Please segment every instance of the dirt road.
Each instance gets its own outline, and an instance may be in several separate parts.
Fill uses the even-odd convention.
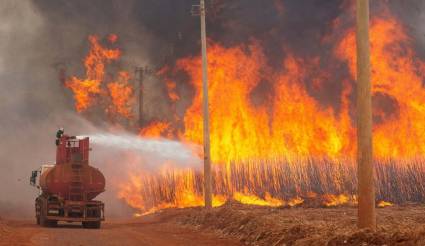
[[[100,230],[90,229],[83,229],[80,225],[66,224],[61,224],[56,228],[43,228],[28,220],[4,220],[0,225],[0,245],[40,245],[44,246],[63,245],[71,246],[78,245],[151,245],[159,246],[174,245],[226,245],[231,246],[240,244],[237,240],[225,239],[221,239],[218,235],[211,232],[199,232],[189,227],[185,227],[174,222],[173,216],[153,215],[144,218],[127,220],[113,220],[105,222]]]

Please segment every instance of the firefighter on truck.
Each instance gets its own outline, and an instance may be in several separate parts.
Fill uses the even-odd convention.
[[[55,143],[57,147],[60,143],[60,139],[63,135],[64,133],[64,129],[62,126],[56,133],[56,139]]]

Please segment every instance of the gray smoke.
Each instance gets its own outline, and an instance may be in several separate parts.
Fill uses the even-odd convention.
[[[43,29],[45,20],[36,10],[30,1],[19,1],[7,0],[0,3],[0,52],[0,96],[1,100],[0,107],[1,116],[0,121],[1,128],[0,133],[1,142],[0,147],[0,176],[1,180],[0,193],[0,214],[12,210],[29,213],[33,208],[33,198],[37,192],[28,186],[28,179],[30,170],[35,169],[42,163],[52,159],[53,147],[44,143],[51,143],[51,134],[54,130],[57,118],[52,116],[56,110],[56,105],[62,104],[62,100],[53,92],[58,90],[58,86],[50,82],[51,76],[50,65],[46,62],[49,52],[44,52],[39,37],[43,35]]]

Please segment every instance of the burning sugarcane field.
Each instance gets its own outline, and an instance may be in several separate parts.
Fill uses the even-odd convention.
[[[0,245],[353,245],[425,245],[425,2],[420,0],[268,0],[195,0],[191,1],[149,0],[0,0],[0,80],[1,86]]]

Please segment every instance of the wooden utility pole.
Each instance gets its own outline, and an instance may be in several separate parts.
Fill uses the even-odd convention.
[[[357,46],[357,143],[358,183],[358,228],[365,228],[376,229],[375,197],[374,174],[372,146],[372,105],[371,92],[370,69],[370,54],[369,31],[369,0],[357,0],[357,36],[356,40]]]
[[[138,78],[137,94],[138,98],[138,124],[139,128],[143,127],[143,118],[144,116],[143,111],[144,99],[143,95],[144,91],[144,86],[143,84],[145,75],[146,75],[152,71],[146,66],[144,67],[137,67],[136,66],[135,73]]]
[[[67,64],[63,61],[59,61],[57,62],[52,64],[52,66],[58,73],[58,78],[61,83],[61,87],[64,87],[66,82],[66,68]]]
[[[205,0],[200,0],[200,8],[201,30],[202,56],[202,69],[203,91],[203,128],[204,150],[204,190],[205,208],[212,208],[212,183],[211,170],[210,147],[210,142],[209,119],[209,113],[208,90],[207,55],[206,30],[205,15],[206,15],[205,6]]]

